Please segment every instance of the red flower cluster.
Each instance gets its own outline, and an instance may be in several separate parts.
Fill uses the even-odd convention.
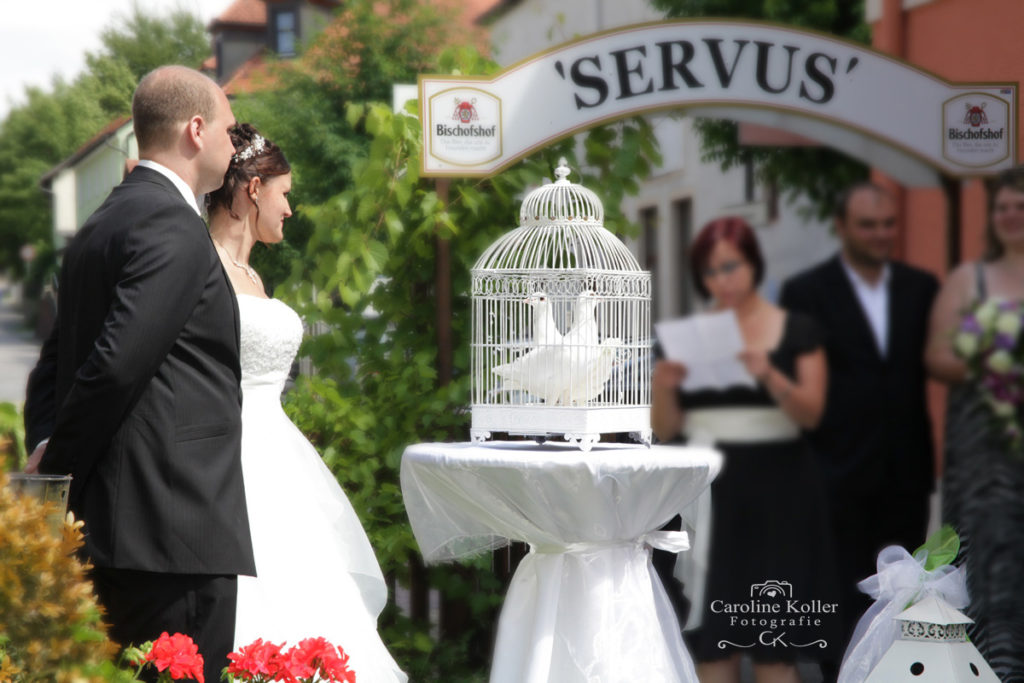
[[[277,645],[258,639],[249,645],[241,647],[237,652],[227,655],[231,662],[226,672],[241,681],[250,681],[254,683],[267,683],[271,681],[282,681],[286,683],[313,683],[317,682],[356,683],[355,673],[348,668],[348,657],[341,648],[335,646],[322,637],[305,639],[285,652],[282,645]]]
[[[201,683],[205,683],[203,671],[204,661],[202,656],[198,652],[198,647],[189,636],[178,633],[173,635],[163,632],[159,638],[152,642],[152,647],[146,655],[145,661],[153,663],[159,672],[169,671],[172,680],[176,680],[188,678],[193,679]]]

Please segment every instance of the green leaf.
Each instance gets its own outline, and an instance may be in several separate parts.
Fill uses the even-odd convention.
[[[924,568],[928,571],[933,571],[939,567],[953,563],[959,553],[960,545],[960,538],[951,525],[944,525],[926,539],[924,544],[914,551],[913,556],[918,557],[921,552],[927,553]]]
[[[382,269],[386,263],[388,258],[388,249],[384,244],[377,240],[371,240],[367,245],[367,263],[375,273]]]
[[[392,240],[396,240],[401,235],[404,230],[404,226],[395,209],[389,209],[385,212],[384,219],[384,223],[388,233],[388,237]]]

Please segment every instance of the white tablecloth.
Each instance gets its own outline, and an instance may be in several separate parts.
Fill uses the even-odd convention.
[[[721,467],[721,456],[710,448],[597,444],[588,454],[563,443],[538,446],[532,442],[492,442],[480,444],[420,444],[407,447],[401,465],[402,492],[413,530],[426,562],[449,561],[505,545],[510,539],[530,542],[532,551],[518,566],[501,612],[490,683],[615,683],[697,681],[690,657],[683,644],[674,613],[650,562],[648,543],[664,544],[667,539],[659,529],[709,485]]]

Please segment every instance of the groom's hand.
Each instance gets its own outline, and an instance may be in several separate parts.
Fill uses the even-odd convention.
[[[24,471],[29,474],[34,474],[38,473],[39,465],[45,451],[48,442],[45,441],[38,445],[28,459]]]

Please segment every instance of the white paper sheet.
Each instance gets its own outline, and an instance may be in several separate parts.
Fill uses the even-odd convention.
[[[732,386],[756,387],[756,381],[737,356],[744,350],[745,345],[737,319],[733,310],[695,315],[680,319],[655,323],[655,330],[658,341],[667,359],[679,362],[687,367],[687,375],[681,386],[686,391],[690,392],[702,389],[722,389]]]

